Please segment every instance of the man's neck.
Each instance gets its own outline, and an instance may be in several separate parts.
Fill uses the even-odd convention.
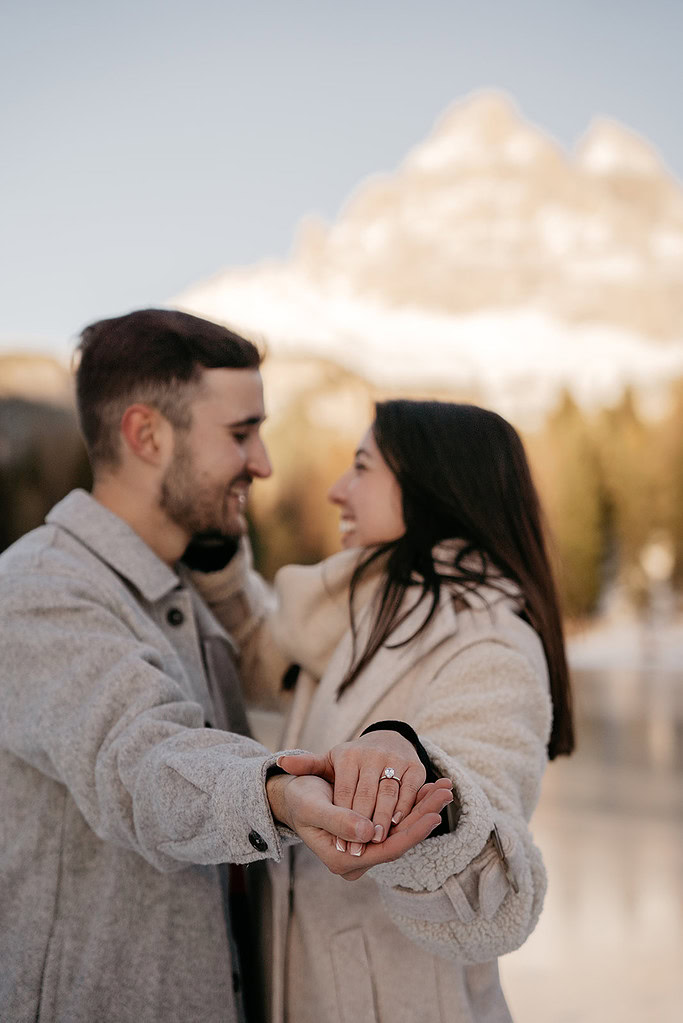
[[[134,531],[154,552],[160,559],[173,568],[184,552],[190,539],[183,530],[170,520],[153,495],[146,493],[143,488],[134,488],[123,483],[114,477],[109,476],[95,481],[92,492],[93,498],[128,524]]]

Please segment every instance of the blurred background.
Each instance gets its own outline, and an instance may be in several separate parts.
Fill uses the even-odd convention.
[[[276,475],[253,488],[252,527],[259,564],[269,577],[285,561],[314,561],[337,548],[337,516],[324,500],[327,488],[346,465],[379,397],[402,395],[474,401],[502,412],[522,431],[547,512],[564,606],[579,725],[577,755],[550,766],[533,827],[549,868],[550,886],[542,921],[526,945],[501,963],[512,1016],[526,1023],[590,1023],[679,1020],[683,1009],[683,282],[683,144],[678,97],[683,93],[683,6],[674,0],[550,3],[422,0],[421,4],[193,1],[35,3],[0,9],[1,133],[0,208],[0,550],[41,521],[47,509],[74,486],[89,486],[89,473],[74,418],[69,360],[77,333],[88,321],[149,305],[172,305],[227,323],[266,347],[267,431]],[[276,744],[276,721],[254,717],[265,738]]]

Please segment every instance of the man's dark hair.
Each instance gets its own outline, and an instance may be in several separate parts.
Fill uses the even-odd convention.
[[[77,351],[76,394],[80,424],[93,469],[103,465],[117,466],[120,456],[120,422],[125,409],[136,402],[148,404],[159,410],[176,429],[187,429],[191,422],[191,402],[200,383],[203,370],[217,368],[255,369],[261,364],[261,355],[254,344],[223,326],[183,312],[158,309],[146,309],[91,324],[82,331]]]

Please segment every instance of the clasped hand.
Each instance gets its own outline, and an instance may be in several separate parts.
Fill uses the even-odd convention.
[[[373,731],[351,742],[338,745],[324,755],[304,754],[282,756],[277,763],[290,775],[279,775],[269,780],[269,796],[275,815],[290,826],[332,871],[350,880],[356,879],[372,866],[395,859],[426,838],[439,823],[441,810],[452,801],[451,782],[447,779],[425,784],[426,772],[411,743],[395,730]],[[385,776],[386,767],[393,769],[393,777]]]

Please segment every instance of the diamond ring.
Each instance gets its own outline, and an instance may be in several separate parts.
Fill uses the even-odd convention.
[[[396,773],[394,769],[390,767],[386,767],[380,779],[381,780],[387,779],[396,781],[400,786],[400,778],[396,776]]]

